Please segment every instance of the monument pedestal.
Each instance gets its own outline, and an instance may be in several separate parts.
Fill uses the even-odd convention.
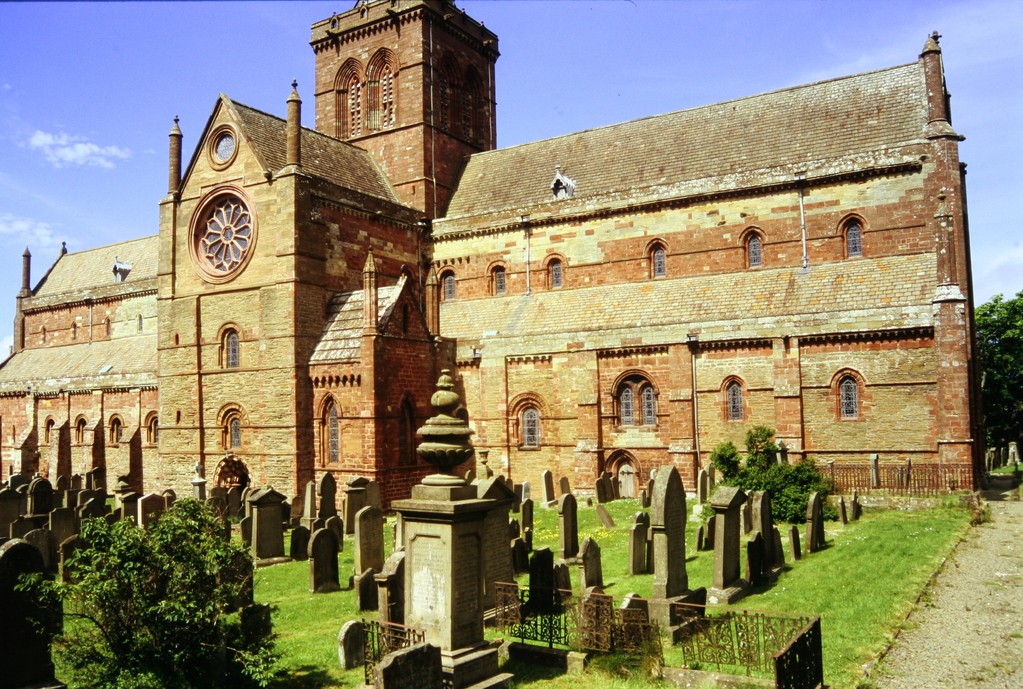
[[[495,506],[496,500],[477,498],[475,485],[420,485],[413,487],[411,499],[395,501],[392,506],[402,517],[405,551],[405,625],[423,631],[426,642],[440,648],[445,681],[453,688],[505,686],[512,675],[498,672],[498,650],[483,641],[485,530],[485,516]]]
[[[707,591],[707,603],[720,605],[731,604],[739,600],[747,595],[749,591],[748,585],[744,580],[740,580],[734,585],[724,589],[712,588]]]

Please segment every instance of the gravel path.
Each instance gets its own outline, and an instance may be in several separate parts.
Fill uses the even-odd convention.
[[[926,688],[1017,689],[1023,686],[1023,517],[1023,502],[1000,499],[1008,496],[993,494],[988,497],[993,520],[971,530],[966,538],[950,556],[944,567],[909,618],[891,650],[872,672],[871,678],[879,689],[922,689]]]

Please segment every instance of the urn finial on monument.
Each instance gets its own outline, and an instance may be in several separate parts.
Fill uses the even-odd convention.
[[[422,485],[455,487],[466,485],[465,479],[453,473],[453,469],[472,457],[474,451],[469,439],[473,433],[466,421],[456,415],[462,399],[454,390],[455,384],[448,369],[443,369],[437,384],[437,390],[431,398],[431,404],[434,409],[435,415],[427,420],[424,426],[417,430],[417,434],[423,438],[416,452],[424,461],[438,469],[438,473],[432,474],[423,479]]]

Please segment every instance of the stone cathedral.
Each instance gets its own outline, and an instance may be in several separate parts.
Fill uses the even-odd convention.
[[[378,479],[388,500],[404,497],[428,469],[415,455],[416,431],[430,414],[430,396],[442,369],[456,377],[477,449],[487,449],[489,467],[517,481],[537,482],[544,468],[585,489],[605,470],[619,476],[623,495],[634,494],[656,466],[674,463],[688,488],[718,442],[732,439],[740,448],[751,425],[773,426],[791,461],[807,455],[840,466],[878,460],[936,466],[976,480],[982,446],[964,177],[936,33],[915,60],[898,66],[500,149],[496,144],[495,70],[498,36],[447,0],[370,0],[311,26],[316,65],[314,92],[282,89],[282,118],[220,95],[194,144],[185,149],[177,120],[170,131],[168,182],[157,235],[56,257],[33,279],[32,256],[24,252],[13,352],[0,367],[0,478],[17,472],[54,477],[102,468],[110,486],[121,476],[137,490],[173,489],[186,494],[196,466],[212,485],[269,484],[289,493],[325,472]],[[316,129],[301,127],[301,107],[314,96]]]

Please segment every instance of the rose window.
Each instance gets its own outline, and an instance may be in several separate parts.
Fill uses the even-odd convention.
[[[229,273],[241,265],[245,259],[253,240],[254,230],[251,214],[242,201],[235,196],[228,196],[217,202],[209,212],[205,224],[197,228],[197,239],[196,254],[200,261],[205,264],[208,270],[221,275]]]

